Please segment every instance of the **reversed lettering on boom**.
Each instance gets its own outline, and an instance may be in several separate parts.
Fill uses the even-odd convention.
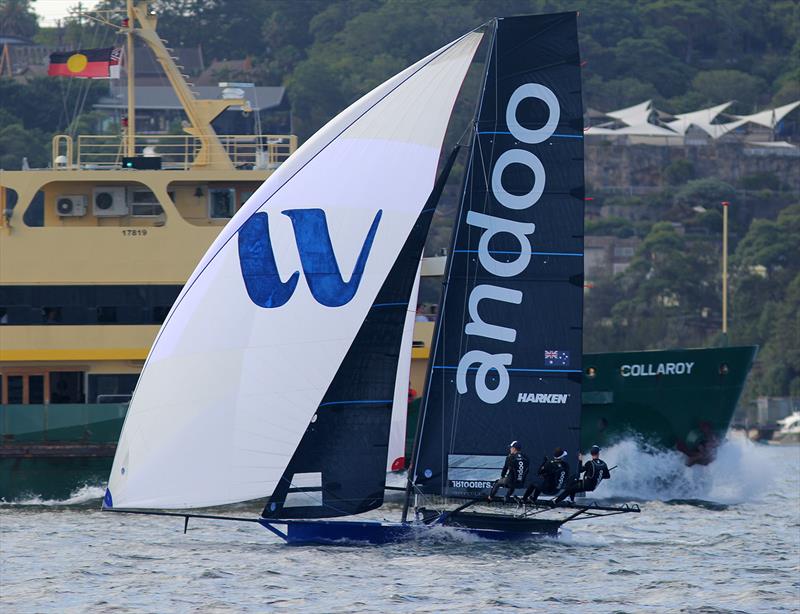
[[[530,238],[537,228],[533,224],[473,211],[469,211],[465,222],[476,229],[482,229],[478,249],[478,260],[481,267],[488,273],[499,278],[510,278],[522,273],[530,264],[532,249]],[[491,175],[491,194],[498,203],[507,209],[517,211],[528,209],[538,202],[544,192],[546,181],[546,170],[536,154],[526,149],[514,148],[501,153],[495,162]],[[505,120],[511,135],[521,143],[532,145],[544,142],[552,136],[559,124],[560,108],[556,95],[548,88],[540,84],[523,84],[513,92],[506,107]],[[476,349],[467,352],[462,356],[457,367],[456,386],[460,394],[468,393],[467,374],[475,364],[475,392],[484,403],[497,404],[504,400],[508,392],[510,380],[507,368],[512,362],[514,355],[510,352],[495,354]],[[478,314],[481,301],[498,301],[520,305],[524,299],[521,291],[485,283],[474,287],[469,295],[468,306],[470,320],[465,326],[465,334],[512,344],[516,341],[517,331],[510,327],[488,322]],[[547,122],[538,129],[524,128],[517,119],[517,110],[521,102],[528,98],[535,98],[545,103],[549,110]],[[503,185],[503,171],[512,164],[524,165],[533,173],[534,182],[527,194],[510,193]],[[511,235],[519,246],[519,252],[513,251],[514,258],[499,260],[490,252],[490,244],[495,236],[500,234]],[[497,384],[493,389],[488,385],[491,372],[497,373]],[[567,395],[543,395],[558,397]]]

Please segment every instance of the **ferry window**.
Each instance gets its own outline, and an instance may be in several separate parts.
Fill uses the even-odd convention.
[[[48,306],[42,308],[42,319],[44,323],[49,324],[61,323],[62,319],[62,313],[60,307],[52,307]]]
[[[163,214],[163,209],[154,193],[147,189],[129,189],[128,199],[131,215],[135,217],[157,217]]]
[[[120,397],[120,400],[125,397],[129,398],[132,394],[138,380],[138,374],[89,374],[88,379],[88,401],[91,403],[98,403],[113,397]]]
[[[50,403],[55,404],[78,403],[83,403],[83,388],[82,384],[83,380],[82,373],[77,371],[71,372],[50,372]]]
[[[44,226],[44,191],[38,191],[25,211],[23,215],[23,222],[30,227],[40,227]]]
[[[254,193],[254,191],[250,190],[246,190],[244,191],[240,191],[239,194],[238,208],[241,208]]]
[[[23,376],[18,375],[7,376],[7,404],[23,404]]]
[[[40,404],[44,403],[44,375],[28,375],[29,398],[28,401],[31,404]]]
[[[151,323],[159,324],[163,324],[170,309],[170,306],[157,306],[153,308],[151,314]]]
[[[117,323],[117,306],[98,306],[96,309],[98,323]]]
[[[113,324],[138,325],[162,323],[181,289],[180,285],[96,285],[92,286],[0,286],[0,325],[80,325]]]
[[[214,218],[229,218],[233,216],[235,204],[235,189],[231,188],[211,188],[208,190],[209,200],[209,217]]]

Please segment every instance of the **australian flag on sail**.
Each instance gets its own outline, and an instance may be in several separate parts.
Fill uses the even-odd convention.
[[[551,350],[544,350],[544,361],[546,366],[569,366],[570,362],[570,355],[569,351]]]

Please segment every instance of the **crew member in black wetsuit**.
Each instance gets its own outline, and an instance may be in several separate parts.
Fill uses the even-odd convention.
[[[501,472],[501,478],[495,482],[488,497],[490,503],[500,487],[508,488],[504,500],[507,501],[511,497],[516,487],[522,486],[525,482],[529,469],[529,461],[526,455],[521,451],[522,447],[518,441],[514,441],[509,445],[510,451]]]
[[[545,458],[540,467],[538,473],[543,479],[539,485],[533,484],[528,487],[523,497],[523,501],[535,504],[540,494],[555,495],[567,486],[570,470],[565,460],[567,453],[561,448],[556,448],[551,459]]]
[[[606,463],[599,458],[600,449],[598,445],[593,445],[590,450],[591,456],[591,460],[587,461],[579,470],[578,475],[562,493],[555,499],[555,503],[560,503],[569,496],[571,502],[574,502],[575,494],[579,492],[589,492],[594,491],[603,479],[610,479],[610,471]],[[583,479],[578,479],[581,473],[583,474]],[[582,460],[582,455],[579,455],[579,461]]]

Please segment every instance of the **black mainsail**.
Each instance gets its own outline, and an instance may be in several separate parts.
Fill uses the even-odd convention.
[[[573,455],[578,448],[581,399],[584,180],[583,175],[583,121],[580,66],[575,13],[497,19],[476,121],[460,210],[454,232],[410,478],[416,493],[471,497],[485,491],[498,476],[510,441],[521,441],[535,468],[540,457],[559,445]]]

